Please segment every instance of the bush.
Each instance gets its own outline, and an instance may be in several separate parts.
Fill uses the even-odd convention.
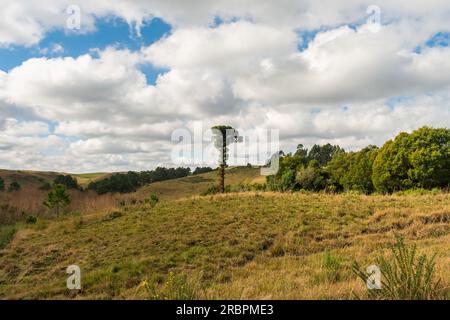
[[[416,256],[416,245],[409,247],[405,245],[403,239],[398,237],[396,243],[390,247],[392,254],[391,258],[387,260],[383,257],[377,258],[377,265],[380,269],[381,273],[381,288],[368,290],[368,294],[370,298],[379,299],[388,299],[397,300],[401,299],[416,300],[434,299],[442,297],[439,287],[439,281],[434,280],[435,267],[434,256],[429,259],[424,255]],[[366,284],[371,275],[361,269],[359,265],[355,262],[352,268],[353,273],[361,279]]]
[[[5,185],[4,181],[0,176],[0,191],[4,191],[5,189]]]
[[[37,217],[33,216],[34,215],[31,215],[27,216],[25,223],[26,222],[28,224],[35,224],[37,221]]]
[[[76,179],[69,175],[59,175],[55,178],[54,183],[55,184],[59,184],[63,185],[68,189],[79,189],[79,187],[78,183]]]
[[[327,178],[326,177],[326,173],[320,168],[318,166],[315,162],[316,160],[310,162],[307,168],[302,169],[297,172],[295,179],[296,182],[300,188],[311,191],[319,191],[325,189],[326,185]]]
[[[333,283],[337,282],[341,280],[341,272],[342,266],[340,261],[338,257],[334,255],[328,250],[323,253],[321,261],[322,276],[326,279],[326,281]]]
[[[150,198],[144,200],[144,201],[146,204],[150,204],[153,208],[159,201],[159,198],[156,193],[152,193],[150,197]]]
[[[9,186],[8,191],[11,192],[20,191],[21,187],[21,185],[17,182],[13,181],[15,182],[11,182]]]
[[[212,185],[208,187],[205,191],[201,193],[202,196],[211,195],[219,193],[220,191],[219,187],[216,185]]]

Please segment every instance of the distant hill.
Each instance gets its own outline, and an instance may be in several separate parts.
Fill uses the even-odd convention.
[[[98,180],[106,177],[112,174],[110,173],[94,173],[76,174],[72,174],[61,172],[31,171],[33,170],[10,170],[0,169],[0,175],[5,181],[8,184],[13,181],[18,182],[23,187],[38,187],[47,182],[52,183],[57,176],[61,174],[70,175],[76,178],[80,186],[87,186],[90,182]]]
[[[213,185],[217,183],[217,171],[215,170],[210,172],[186,177],[182,178],[156,182],[143,187],[137,191],[136,196],[143,196],[155,193],[162,195],[163,198],[168,198],[172,199],[191,196],[195,195],[199,195]],[[39,188],[45,182],[52,183],[55,178],[61,174],[67,175],[68,174],[77,179],[79,185],[86,188],[89,183],[104,179],[112,175],[113,173],[102,172],[92,173],[73,174],[61,172],[30,171],[24,170],[8,170],[0,169],[0,175],[8,185],[11,181],[17,181],[23,187]],[[242,183],[265,183],[265,177],[260,175],[260,169],[256,167],[231,167],[226,169],[226,185]]]
[[[22,187],[37,187],[37,188],[41,185],[46,182],[52,182],[56,178],[59,173],[55,172],[26,171],[24,170],[8,170],[0,169],[0,177],[4,179],[6,185],[14,181],[18,182]]]

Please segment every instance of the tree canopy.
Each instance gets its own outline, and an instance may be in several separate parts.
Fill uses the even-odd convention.
[[[345,152],[341,147],[328,144],[321,146],[316,144],[309,151],[300,143],[295,153],[285,155],[281,151],[280,168],[276,175],[267,178],[268,189],[281,191],[302,189],[316,191],[322,190],[337,191],[355,191],[363,193],[381,192],[386,193],[413,188],[448,188],[450,184],[450,129],[438,129],[427,127],[423,127],[410,133],[400,133],[392,140],[386,142],[381,148],[371,145],[356,152]]]

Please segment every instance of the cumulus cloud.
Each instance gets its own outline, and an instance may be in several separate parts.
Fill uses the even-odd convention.
[[[204,129],[222,122],[242,129],[255,128],[271,128],[280,130],[281,147],[288,151],[300,143],[307,145],[330,142],[339,144],[348,149],[357,149],[369,144],[380,144],[402,130],[411,130],[423,125],[448,126],[450,117],[450,52],[448,47],[428,47],[423,45],[434,33],[449,30],[449,9],[446,1],[425,2],[417,0],[403,4],[381,0],[378,4],[381,9],[383,25],[375,32],[366,22],[368,1],[355,6],[353,1],[328,2],[283,0],[275,2],[247,1],[103,1],[80,1],[84,32],[95,32],[95,17],[120,16],[137,28],[147,19],[159,16],[174,26],[172,33],[152,44],[137,51],[110,47],[77,57],[62,56],[65,49],[56,45],[50,48],[58,57],[29,59],[7,73],[0,70],[0,166],[11,168],[44,169],[71,171],[94,171],[148,169],[159,164],[170,165],[171,133],[179,127],[192,127],[195,121],[203,121]],[[5,9],[0,14],[0,45],[35,45],[53,28],[64,28],[67,17],[65,10],[70,1],[47,0],[43,6],[20,1],[2,3]],[[149,84],[141,68],[146,65],[166,68],[167,72],[159,75],[154,85]],[[311,42],[304,44],[300,30],[312,32]]]

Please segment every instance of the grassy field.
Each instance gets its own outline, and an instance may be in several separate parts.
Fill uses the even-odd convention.
[[[97,181],[105,178],[111,175],[111,173],[104,173],[98,172],[100,173],[95,173],[75,174],[70,174],[77,179],[78,184],[82,187],[86,187],[90,184],[89,183]]]
[[[12,241],[0,251],[0,298],[117,299],[151,298],[264,299],[341,299],[365,296],[364,284],[351,273],[350,266],[356,260],[365,266],[373,263],[378,255],[388,256],[388,245],[393,242],[396,234],[401,235],[408,244],[417,244],[419,253],[436,254],[436,276],[441,279],[441,297],[449,298],[450,272],[450,194],[403,196],[369,196],[351,195],[252,193],[245,193],[175,199],[163,198],[156,206],[146,205],[127,206],[118,211],[66,216],[56,221],[40,219],[36,225],[18,225]],[[82,290],[75,293],[66,289],[66,267],[73,264],[81,266]],[[183,183],[178,180],[176,188],[184,190]],[[207,185],[210,181],[202,180],[197,183]]]
[[[217,170],[208,173],[165,181],[157,182],[141,188],[137,192],[125,194],[106,194],[99,196],[94,191],[83,192],[76,190],[69,190],[72,200],[71,205],[67,208],[67,212],[74,212],[83,213],[111,211],[120,206],[119,204],[142,203],[155,192],[162,200],[175,199],[197,195],[205,191],[211,186],[217,183]],[[47,197],[48,191],[39,189],[45,182],[52,183],[58,173],[29,171],[16,171],[0,170],[0,175],[6,182],[17,181],[21,184],[21,190],[16,192],[0,192],[0,224],[9,224],[23,220],[29,215],[34,215],[42,218],[50,217],[54,214],[42,206]],[[266,178],[259,175],[259,168],[228,168],[226,183],[228,185],[243,183],[260,182]],[[91,173],[87,174],[77,174],[73,175],[83,187],[91,182],[106,177],[112,173]]]
[[[218,171],[212,171],[207,173],[171,180],[156,182],[144,187],[137,191],[136,196],[139,198],[146,197],[151,194],[155,193],[164,200],[175,199],[199,195],[206,191],[210,187],[217,184],[218,178]],[[260,169],[251,167],[231,167],[226,169],[226,178],[225,182],[226,186],[233,185],[240,183],[265,183],[265,177],[260,175]]]

